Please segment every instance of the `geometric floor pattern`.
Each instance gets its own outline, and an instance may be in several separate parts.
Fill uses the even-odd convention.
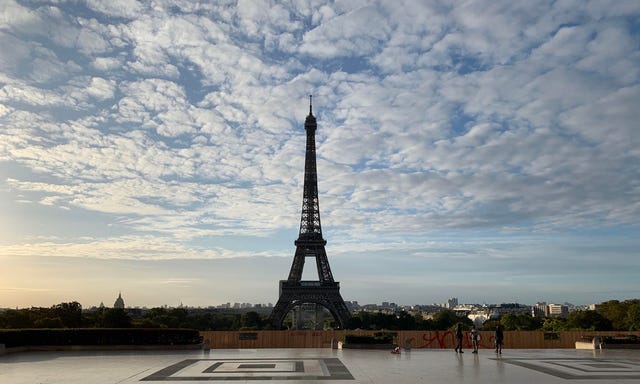
[[[216,384],[226,382],[241,384],[263,383],[282,384],[348,383],[357,384],[404,384],[427,383],[474,384],[510,384],[515,383],[538,384],[640,384],[640,350],[597,350],[593,351],[562,349],[530,350],[504,350],[502,355],[496,355],[492,350],[481,349],[479,354],[457,354],[452,350],[418,350],[404,351],[400,354],[392,354],[384,350],[337,350],[323,349],[266,349],[170,351],[51,351],[11,353],[0,357],[0,384],[143,384],[194,384],[198,382]]]
[[[640,364],[638,361],[626,360],[613,360],[586,358],[516,358],[512,359],[506,358],[499,358],[502,362],[523,367],[565,379],[574,380],[630,380],[635,379],[640,380]]]
[[[259,358],[253,359],[239,358],[237,359],[187,359],[169,366],[141,379],[141,381],[216,381],[261,380],[312,380],[316,381],[323,380],[353,380],[353,376],[338,358]]]

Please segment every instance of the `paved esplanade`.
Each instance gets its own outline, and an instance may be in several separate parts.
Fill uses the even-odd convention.
[[[255,383],[263,381],[271,383],[374,383],[378,384],[415,383],[537,383],[640,383],[640,350],[611,350],[595,351],[573,350],[506,350],[500,357],[489,350],[481,350],[478,356],[468,352],[460,355],[451,350],[414,350],[395,355],[388,351],[312,349],[262,349],[258,350],[212,350],[208,353],[200,351],[134,352],[29,352],[0,356],[0,383],[5,384],[63,384],[80,383],[84,384],[156,382],[170,383],[213,382]]]

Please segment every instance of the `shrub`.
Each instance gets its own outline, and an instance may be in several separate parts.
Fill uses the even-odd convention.
[[[197,330],[181,329],[116,329],[86,328],[84,329],[32,329],[10,330],[0,330],[0,342],[7,347],[32,346],[43,346],[52,345],[57,346],[80,345],[186,345],[199,344],[202,339]]]
[[[393,343],[393,339],[396,334],[394,333],[389,333],[381,332],[374,335],[375,336],[363,335],[345,335],[345,343],[350,344],[365,344],[369,345],[374,344],[389,344]]]

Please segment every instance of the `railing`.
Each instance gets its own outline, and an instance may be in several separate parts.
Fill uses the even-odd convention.
[[[280,286],[289,288],[294,287],[298,288],[299,287],[305,288],[306,287],[317,288],[321,287],[332,288],[339,288],[340,286],[339,282],[332,282],[310,281],[306,281],[290,282],[287,280],[280,280]]]
[[[300,286],[305,287],[319,287],[321,286],[321,282],[317,281],[300,281]]]

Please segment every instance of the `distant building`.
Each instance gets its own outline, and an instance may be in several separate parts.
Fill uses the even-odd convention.
[[[597,304],[589,304],[588,309],[588,310],[593,311],[597,310],[599,305]]]
[[[445,306],[449,309],[454,309],[457,305],[458,307],[458,298],[449,298],[447,302],[447,306]]]
[[[119,293],[118,297],[115,302],[113,307],[116,308],[124,309],[125,307],[124,301],[121,296],[121,293]]]
[[[556,304],[549,304],[548,307],[548,316],[566,317],[568,314],[568,306],[564,305]]]
[[[360,307],[357,301],[345,301],[345,303],[349,311],[352,312],[356,311],[360,309]],[[272,306],[271,302],[268,306]]]
[[[490,319],[489,314],[486,313],[486,311],[478,311],[467,314],[467,317],[472,320],[475,326],[477,327],[481,327],[484,323],[486,321]]]
[[[531,308],[533,317],[547,317],[549,314],[548,306],[546,302],[538,302]]]
[[[548,304],[545,302],[539,302],[531,307],[531,315],[534,317],[566,317],[568,314],[570,309],[569,305],[563,304]]]

